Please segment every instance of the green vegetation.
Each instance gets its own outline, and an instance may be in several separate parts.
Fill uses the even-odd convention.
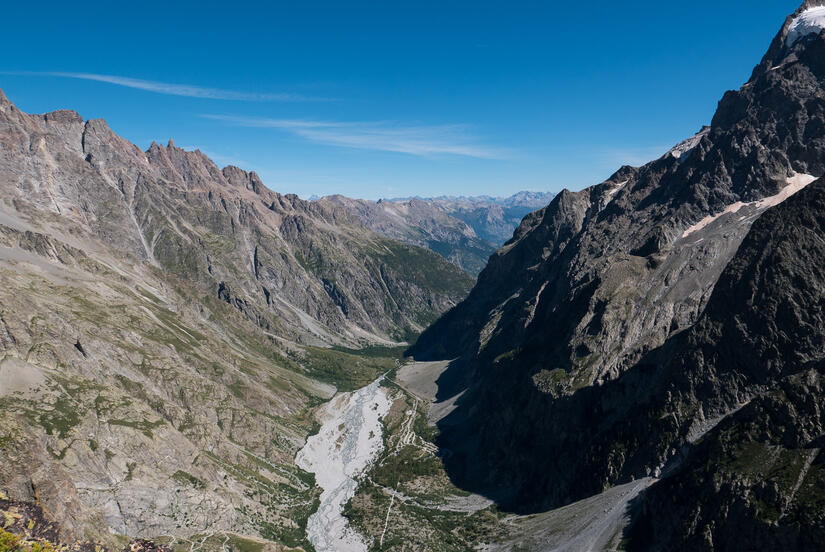
[[[195,476],[186,472],[182,470],[178,470],[173,474],[172,478],[176,481],[184,485],[189,485],[195,488],[200,489],[204,488],[205,486],[204,482]]]
[[[196,534],[186,538],[173,539],[169,537],[158,537],[152,540],[158,544],[169,545],[174,552],[189,552],[193,549],[203,552],[262,552],[266,546],[265,542],[231,533],[211,533],[209,534]]]
[[[332,350],[352,355],[368,358],[389,358],[394,359],[403,357],[403,355],[408,346],[402,346],[397,347],[379,346],[372,346],[359,349],[354,349],[338,346],[332,347]]]
[[[389,266],[403,278],[424,289],[443,294],[459,299],[467,295],[472,287],[474,282],[473,278],[453,264],[447,261],[435,253],[426,249],[391,240],[383,240],[380,249],[370,252],[373,257]]]
[[[804,505],[795,517],[803,523],[815,524],[817,519],[821,519],[821,512],[825,511],[825,464],[823,464],[823,453],[820,453],[816,460],[812,464],[803,482],[798,491],[794,502],[798,505]]]
[[[265,545],[261,542],[248,539],[235,535],[229,535],[229,539],[230,549],[234,552],[261,552]]]
[[[81,416],[75,406],[70,399],[63,397],[59,397],[53,406],[52,410],[41,413],[37,418],[38,423],[42,426],[48,435],[55,435],[61,438],[66,437],[73,427],[77,426],[81,420]]]
[[[350,391],[364,386],[376,379],[379,375],[395,367],[396,353],[399,349],[385,348],[377,348],[366,349],[364,353],[356,350],[330,349],[315,347],[307,347],[305,358],[299,358],[295,359],[304,366],[307,375],[318,380],[335,385],[339,390]]]
[[[262,537],[292,547],[300,547],[306,550],[312,550],[311,544],[306,540],[306,526],[309,516],[316,511],[320,503],[320,491],[315,485],[314,475],[303,471],[295,467],[268,463],[248,453],[243,454],[250,465],[244,465],[227,461],[208,451],[202,451],[202,455],[219,466],[235,479],[250,489],[248,496],[254,497],[266,508],[266,512],[253,512],[243,505],[237,511],[257,527]],[[275,472],[291,481],[291,484],[276,482],[262,475],[262,471]]]
[[[456,512],[421,506],[413,502],[404,502],[395,500],[392,507],[390,522],[381,549],[378,539],[374,539],[368,550],[378,552],[384,550],[403,550],[411,542],[416,542],[425,550],[436,552],[461,552],[475,549],[478,544],[494,541],[502,533],[498,511],[493,507],[471,513]],[[367,481],[360,486],[356,497],[346,505],[343,513],[348,519],[350,524],[364,533],[369,534],[369,526],[383,527],[384,518],[390,506],[390,497],[379,488]]]
[[[406,343],[410,346],[414,345],[417,341],[420,335],[420,331],[414,329],[408,326],[401,329],[390,330],[390,335],[393,340]]]
[[[50,543],[42,541],[28,541],[17,535],[10,533],[4,529],[0,529],[0,552],[56,552],[57,548]]]
[[[522,352],[522,348],[516,348],[502,354],[496,357],[493,361],[494,364],[510,361],[514,359]]]
[[[116,419],[107,420],[108,425],[113,425],[127,427],[140,431],[150,438],[154,438],[152,430],[162,426],[166,423],[163,419],[152,422],[145,420],[136,421]]]
[[[559,368],[552,370],[544,369],[533,375],[533,381],[537,388],[543,392],[548,393],[553,393],[557,395],[561,394],[569,384],[569,375],[564,369]]]
[[[440,459],[429,455],[414,446],[405,446],[396,454],[389,455],[370,473],[375,482],[390,488],[396,488],[400,483],[412,481],[422,476],[436,476],[444,470]]]
[[[776,461],[768,474],[768,479],[777,482],[783,491],[790,492],[797,483],[806,459],[810,451],[804,450],[783,450],[779,455]]]
[[[345,505],[344,514],[354,528],[373,538],[370,550],[403,550],[413,541],[425,550],[449,552],[471,550],[479,544],[496,540],[506,531],[501,524],[498,513],[494,507],[473,512],[455,511],[445,508],[448,503],[469,495],[454,486],[447,475],[441,458],[432,454],[430,445],[438,436],[438,428],[428,426],[427,405],[415,399],[394,383],[387,381],[386,385],[397,399],[384,419],[384,452],[361,481],[355,497]],[[379,536],[383,530],[388,510],[391,517],[384,538],[383,547],[379,547]],[[390,511],[391,490],[405,496],[403,500],[394,500]],[[403,437],[405,446],[397,446]],[[409,419],[414,408],[414,417]]]

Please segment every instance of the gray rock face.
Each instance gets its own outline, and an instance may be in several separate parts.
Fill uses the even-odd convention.
[[[577,193],[563,191],[544,209],[525,218],[511,240],[493,256],[468,298],[426,331],[411,352],[418,359],[462,357],[444,380],[469,382],[456,410],[442,422],[443,446],[452,450],[448,465],[455,478],[468,488],[489,493],[511,507],[525,511],[559,505],[599,492],[606,486],[651,473],[669,458],[673,438],[644,434],[643,414],[630,411],[646,381],[657,373],[658,357],[678,334],[697,323],[723,271],[733,257],[753,223],[762,213],[825,172],[825,65],[825,36],[813,35],[788,47],[782,46],[788,22],[744,88],[724,95],[711,125],[661,158],[640,168],[624,167],[604,183]],[[688,426],[702,417],[687,406],[675,416]],[[609,434],[616,423],[635,428],[614,439]],[[733,408],[730,397],[720,403]]]
[[[825,373],[825,267],[825,180],[821,179],[757,220],[732,262],[726,268],[700,321],[683,337],[675,338],[670,362],[663,364],[651,397],[636,404],[637,413],[644,414],[645,433],[659,443],[661,458],[667,446],[683,450],[667,476],[643,496],[641,517],[633,532],[635,549],[666,550],[732,550],[754,549],[819,550],[825,537],[825,513],[821,508],[825,478],[822,449],[825,433],[823,377]],[[699,441],[689,425],[697,418],[689,411],[698,407],[703,418],[717,421]],[[637,450],[645,450],[645,440],[640,438]],[[672,419],[666,421],[658,415],[663,412]]]

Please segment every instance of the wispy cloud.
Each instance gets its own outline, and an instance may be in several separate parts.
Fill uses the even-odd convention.
[[[119,76],[90,73],[70,72],[0,72],[0,74],[6,75],[56,77],[95,81],[162,94],[206,99],[260,102],[318,101],[323,101],[326,99],[309,97],[291,93],[255,93],[162,82]]]
[[[500,159],[510,156],[506,150],[487,146],[478,143],[476,139],[468,133],[467,127],[462,125],[438,125],[434,126],[406,125],[386,121],[374,122],[335,122],[307,120],[256,118],[206,114],[201,117],[220,121],[236,126],[279,129],[317,143],[343,147],[405,153],[419,156],[452,155],[491,159]]]

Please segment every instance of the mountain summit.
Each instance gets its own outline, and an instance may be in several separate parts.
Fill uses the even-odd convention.
[[[527,216],[511,240],[493,256],[468,298],[430,327],[410,351],[417,359],[456,359],[442,381],[465,383],[456,389],[455,409],[440,422],[442,447],[451,451],[446,462],[454,480],[468,489],[487,494],[514,511],[532,513],[598,494],[608,487],[643,477],[673,476],[701,437],[724,440],[736,462],[758,462],[738,456],[761,445],[759,461],[784,470],[764,447],[779,446],[773,436],[710,433],[722,419],[733,425],[743,405],[780,391],[786,380],[822,367],[820,298],[818,248],[805,255],[783,242],[762,253],[775,255],[775,262],[765,263],[754,242],[771,234],[787,237],[792,220],[801,233],[807,219],[796,214],[805,201],[820,202],[821,184],[800,193],[825,173],[825,45],[820,2],[807,2],[788,19],[749,81],[739,90],[725,93],[709,127],[644,167],[623,167],[605,182],[580,192],[563,191],[544,209]],[[745,506],[724,530],[724,516],[703,526],[671,528],[677,538],[695,534],[705,547],[758,524],[763,515],[776,522],[742,486],[734,494]],[[815,531],[795,518],[782,516],[780,524],[765,532]],[[788,448],[814,446],[809,437],[825,430],[818,420],[810,436],[780,445]],[[814,241],[824,238],[817,222],[807,230]],[[769,297],[769,288],[806,297]],[[780,268],[798,262],[808,268],[797,272]],[[741,482],[743,475],[735,469],[724,477]],[[794,409],[792,396],[775,399]],[[802,338],[796,351],[786,344]],[[817,312],[808,320],[804,306]],[[734,274],[742,289],[730,284]]]

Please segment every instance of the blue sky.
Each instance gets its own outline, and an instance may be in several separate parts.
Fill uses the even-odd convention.
[[[305,196],[337,193],[366,198],[453,194],[508,195],[520,190],[578,189],[603,180],[622,164],[640,164],[659,155],[709,121],[724,90],[739,87],[749,76],[783,22],[802,0],[761,1],[623,2],[593,0],[583,8],[579,2],[421,0],[236,2],[11,2],[4,4],[0,88],[23,110],[35,113],[70,107],[88,118],[105,118],[115,131],[143,148],[173,138],[178,146],[201,149],[220,165],[233,164],[257,171],[272,190]]]

